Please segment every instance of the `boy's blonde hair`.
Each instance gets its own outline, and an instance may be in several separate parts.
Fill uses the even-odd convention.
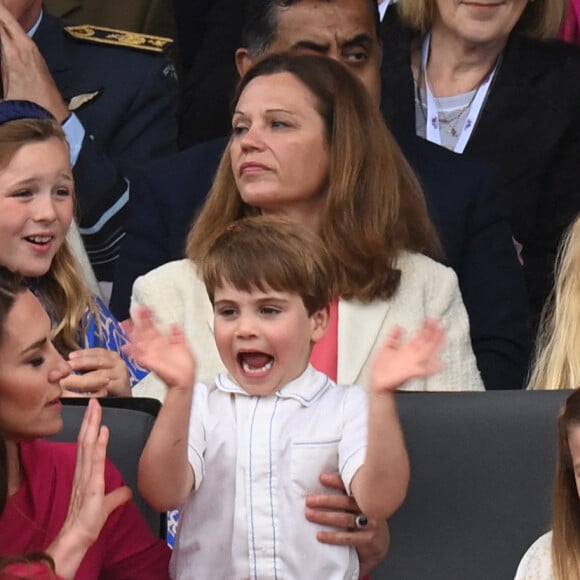
[[[214,241],[199,266],[210,300],[213,304],[216,289],[227,283],[239,290],[248,292],[256,289],[262,291],[267,289],[298,294],[302,299],[309,316],[328,305],[333,298],[335,290],[335,270],[331,256],[318,236],[299,224],[279,218],[263,216],[239,219],[226,227]]]
[[[578,216],[563,239],[556,264],[555,285],[551,296],[544,308],[536,348],[535,361],[528,387],[530,389],[563,389],[580,387],[580,216]]]

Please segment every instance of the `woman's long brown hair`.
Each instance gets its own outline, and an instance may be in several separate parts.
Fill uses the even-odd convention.
[[[362,84],[342,65],[324,57],[305,55],[274,55],[259,62],[243,77],[238,86],[234,102],[238,100],[245,87],[255,78],[285,72],[292,74],[314,95],[325,126],[330,155],[329,183],[320,221],[320,236],[332,253],[337,266],[339,297],[367,302],[377,299],[389,299],[396,291],[400,281],[397,259],[403,251],[423,253],[431,257],[440,256],[441,247],[428,213],[419,183]],[[232,222],[246,216],[258,214],[260,209],[244,204],[236,185],[230,161],[230,142],[221,160],[214,183],[203,207],[188,236],[186,254],[194,263],[202,260],[216,234]]]

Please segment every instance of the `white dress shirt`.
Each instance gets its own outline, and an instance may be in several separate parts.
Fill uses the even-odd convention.
[[[191,494],[180,511],[180,520],[170,568],[172,579],[310,579],[358,579],[358,558],[353,547],[321,544],[316,538],[317,531],[328,528],[308,522],[305,517],[305,496],[311,492],[329,493],[318,481],[322,472],[339,472],[347,490],[366,453],[368,404],[366,392],[361,387],[338,385],[309,365],[302,375],[272,395],[265,397],[250,396],[225,374],[219,375],[213,384],[196,383],[189,432],[189,460],[195,474],[195,493]]]

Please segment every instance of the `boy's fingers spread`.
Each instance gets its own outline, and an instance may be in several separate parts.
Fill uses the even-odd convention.
[[[389,333],[387,337],[386,343],[390,346],[395,346],[400,344],[403,333],[403,329],[399,326],[395,326]]]
[[[152,321],[152,313],[151,309],[146,306],[139,306],[136,311],[136,321],[143,325],[146,325]]]
[[[185,340],[185,338],[182,330],[179,324],[175,323],[172,323],[169,328],[169,333],[172,340],[172,342],[177,343]]]

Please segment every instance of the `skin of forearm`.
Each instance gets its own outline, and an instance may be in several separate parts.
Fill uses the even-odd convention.
[[[51,556],[55,564],[55,570],[57,575],[64,580],[74,580],[77,571],[87,551],[93,543],[90,539],[84,538],[72,528],[63,529],[51,545],[46,550],[47,554]]]
[[[185,388],[177,387],[170,388],[139,461],[138,478],[139,491],[147,502],[156,510],[163,511],[175,508],[184,501],[195,485],[193,470],[189,464],[187,452],[189,423],[193,393],[193,386]]]
[[[369,403],[368,444],[365,462],[355,475],[352,485],[353,494],[362,512],[369,517],[379,520],[389,518],[402,503],[407,491],[409,479],[409,461],[397,412],[394,395],[390,393],[383,394],[370,394]]]

